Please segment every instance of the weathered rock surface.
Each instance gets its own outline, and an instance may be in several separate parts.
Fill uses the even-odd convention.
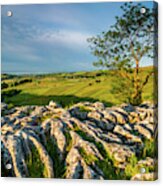
[[[151,181],[157,179],[157,175],[154,173],[148,173],[144,174],[137,174],[134,176],[133,176],[131,180],[136,181]]]
[[[112,167],[114,171],[118,170],[125,172],[126,166],[130,163],[129,160],[133,155],[140,157],[143,151],[145,141],[153,140],[156,135],[157,137],[157,119],[154,120],[155,116],[155,108],[153,105],[147,104],[135,107],[131,105],[124,104],[118,107],[105,107],[103,103],[98,102],[94,103],[85,102],[74,105],[70,109],[65,109],[51,100],[48,106],[25,106],[8,109],[8,105],[4,103],[1,104],[2,117],[1,118],[1,136],[2,172],[2,176],[31,177],[33,171],[31,170],[38,168],[28,164],[34,160],[35,155],[42,164],[42,169],[36,171],[42,171],[42,176],[52,178],[61,177],[59,178],[92,179],[114,179],[114,178],[107,176],[106,168],[101,167],[100,162],[106,162],[105,167],[113,166]],[[131,177],[132,180],[151,180],[155,179],[154,172],[149,172],[142,175],[139,172]],[[137,164],[143,166],[155,167],[155,164],[153,158],[148,157],[145,159],[140,159]],[[5,166],[10,163],[12,166],[12,170],[6,170]]]

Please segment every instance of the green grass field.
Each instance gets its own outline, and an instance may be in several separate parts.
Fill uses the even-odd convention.
[[[81,72],[69,73],[52,74],[42,75],[36,75],[12,76],[10,77],[6,75],[2,74],[2,82],[8,83],[8,87],[2,90],[2,100],[8,103],[12,103],[14,105],[43,105],[47,104],[51,99],[61,104],[65,107],[69,107],[71,105],[80,101],[90,101],[92,102],[97,101],[101,101],[108,106],[121,104],[121,101],[115,95],[111,93],[113,78],[107,70],[104,71]],[[143,101],[153,101],[153,77],[151,77],[149,83],[145,86],[143,94]],[[22,91],[16,95],[10,96],[3,96],[4,93],[14,89]],[[145,67],[141,69],[141,77],[144,78],[146,74],[150,71],[152,67]],[[32,82],[29,82],[14,86],[13,83],[19,81],[26,78],[32,79]]]

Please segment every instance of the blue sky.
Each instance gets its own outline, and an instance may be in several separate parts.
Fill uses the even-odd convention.
[[[113,2],[115,3],[93,3],[59,4],[29,5],[10,5],[2,6],[1,15],[2,13],[2,72],[9,73],[40,73],[63,72],[81,71],[84,70],[88,71],[96,68],[91,64],[97,60],[92,54],[88,46],[87,38],[99,34],[103,31],[108,30],[111,25],[115,23],[115,16],[123,14],[120,7],[123,3]],[[7,17],[6,12],[10,9],[13,13],[13,17]],[[144,5],[151,7],[153,3],[149,2],[145,2]]]

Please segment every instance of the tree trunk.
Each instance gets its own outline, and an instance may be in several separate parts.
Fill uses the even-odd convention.
[[[137,77],[139,73],[139,62],[140,61],[136,60],[136,73]]]
[[[131,99],[132,104],[137,105],[139,105],[142,101],[142,92],[140,84],[139,69],[139,62],[136,58],[135,62],[136,64],[134,78],[134,92],[132,96],[132,101]]]

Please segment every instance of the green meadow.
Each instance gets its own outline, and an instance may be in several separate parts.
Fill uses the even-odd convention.
[[[84,72],[64,73],[33,75],[14,75],[2,74],[1,78],[2,80],[1,84],[2,88],[2,101],[9,103],[13,105],[46,105],[50,100],[54,100],[60,104],[64,107],[68,107],[78,102],[84,101],[88,101],[92,102],[99,101],[103,102],[106,106],[118,105],[122,103],[121,99],[116,97],[112,92],[112,83],[116,79],[110,75],[110,70],[96,70],[98,71]],[[145,87],[143,93],[143,101],[153,101],[153,77],[150,77],[150,81]],[[146,74],[150,71],[152,67],[144,67],[140,69],[141,77],[144,78]],[[2,84],[8,85],[3,87]],[[26,81],[22,80],[28,80]]]

